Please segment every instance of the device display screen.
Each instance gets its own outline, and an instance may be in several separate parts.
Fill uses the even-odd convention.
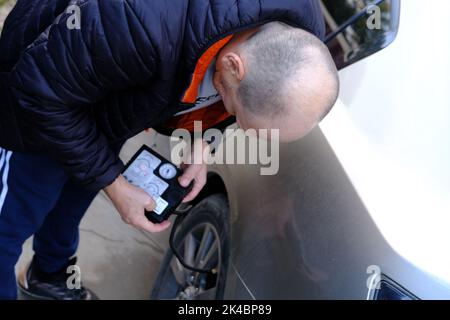
[[[163,194],[168,188],[169,184],[154,174],[155,170],[159,167],[162,161],[147,151],[143,151],[138,157],[128,168],[124,173],[124,177],[132,184],[146,191],[157,203],[157,207],[154,213],[161,214],[168,205],[167,201],[161,198]],[[176,174],[176,169],[174,166],[173,169]]]
[[[153,222],[161,222],[166,219],[171,215],[169,211],[174,209],[188,192],[190,188],[184,188],[179,185],[177,178],[181,175],[181,171],[177,167],[148,147],[144,145],[133,157],[127,165],[123,173],[124,178],[133,185],[142,189],[154,199],[156,203],[156,207],[152,213],[146,216]]]

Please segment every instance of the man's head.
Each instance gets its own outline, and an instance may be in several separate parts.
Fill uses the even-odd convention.
[[[217,59],[214,80],[214,85],[223,99],[224,104],[228,112],[236,116],[239,126],[244,129],[280,129],[280,139],[286,142],[296,140],[306,135],[326,116],[336,102],[339,89],[339,81],[336,68],[332,58],[326,46],[315,36],[303,30],[277,22],[272,22],[258,28],[254,28],[237,34],[221,51]]]

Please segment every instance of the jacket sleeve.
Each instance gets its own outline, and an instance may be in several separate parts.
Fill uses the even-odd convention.
[[[28,47],[10,74],[10,81],[15,95],[27,118],[34,124],[36,133],[48,152],[58,160],[69,176],[89,189],[98,191],[112,183],[122,171],[123,165],[119,158],[110,148],[105,136],[97,126],[93,113],[93,106],[114,93],[134,87],[142,87],[156,76],[158,52],[135,11],[126,1],[90,1],[81,3],[77,10],[69,10],[58,17],[51,26]],[[81,22],[78,29],[76,21]]]

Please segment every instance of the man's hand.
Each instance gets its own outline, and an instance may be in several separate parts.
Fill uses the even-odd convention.
[[[203,156],[209,152],[209,145],[203,141],[198,146],[194,145],[191,156],[190,162],[193,164],[182,164],[181,167],[184,171],[183,175],[179,179],[179,183],[184,187],[188,187],[191,182],[194,181],[194,186],[190,193],[184,198],[183,203],[191,201],[195,199],[206,184],[207,180],[207,165],[204,161],[204,157]],[[196,143],[200,143],[197,140]]]
[[[153,211],[155,208],[155,203],[151,196],[150,196],[144,191],[139,188],[134,186],[127,182],[123,176],[119,176],[114,183],[104,189],[106,193],[113,203],[121,216],[122,220],[126,223],[144,231],[150,232],[154,233],[164,231],[170,226],[170,222],[166,221],[160,224],[153,224],[145,217],[145,211]]]

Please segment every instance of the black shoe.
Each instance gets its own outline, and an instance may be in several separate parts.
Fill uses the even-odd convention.
[[[68,289],[67,281],[71,274],[66,274],[67,267],[76,264],[76,258],[72,258],[68,263],[67,266],[58,272],[50,274],[43,273],[38,267],[35,259],[31,262],[30,266],[19,275],[18,286],[20,291],[25,295],[34,299],[45,300],[98,300],[98,297],[91,291],[81,285],[80,289]]]

